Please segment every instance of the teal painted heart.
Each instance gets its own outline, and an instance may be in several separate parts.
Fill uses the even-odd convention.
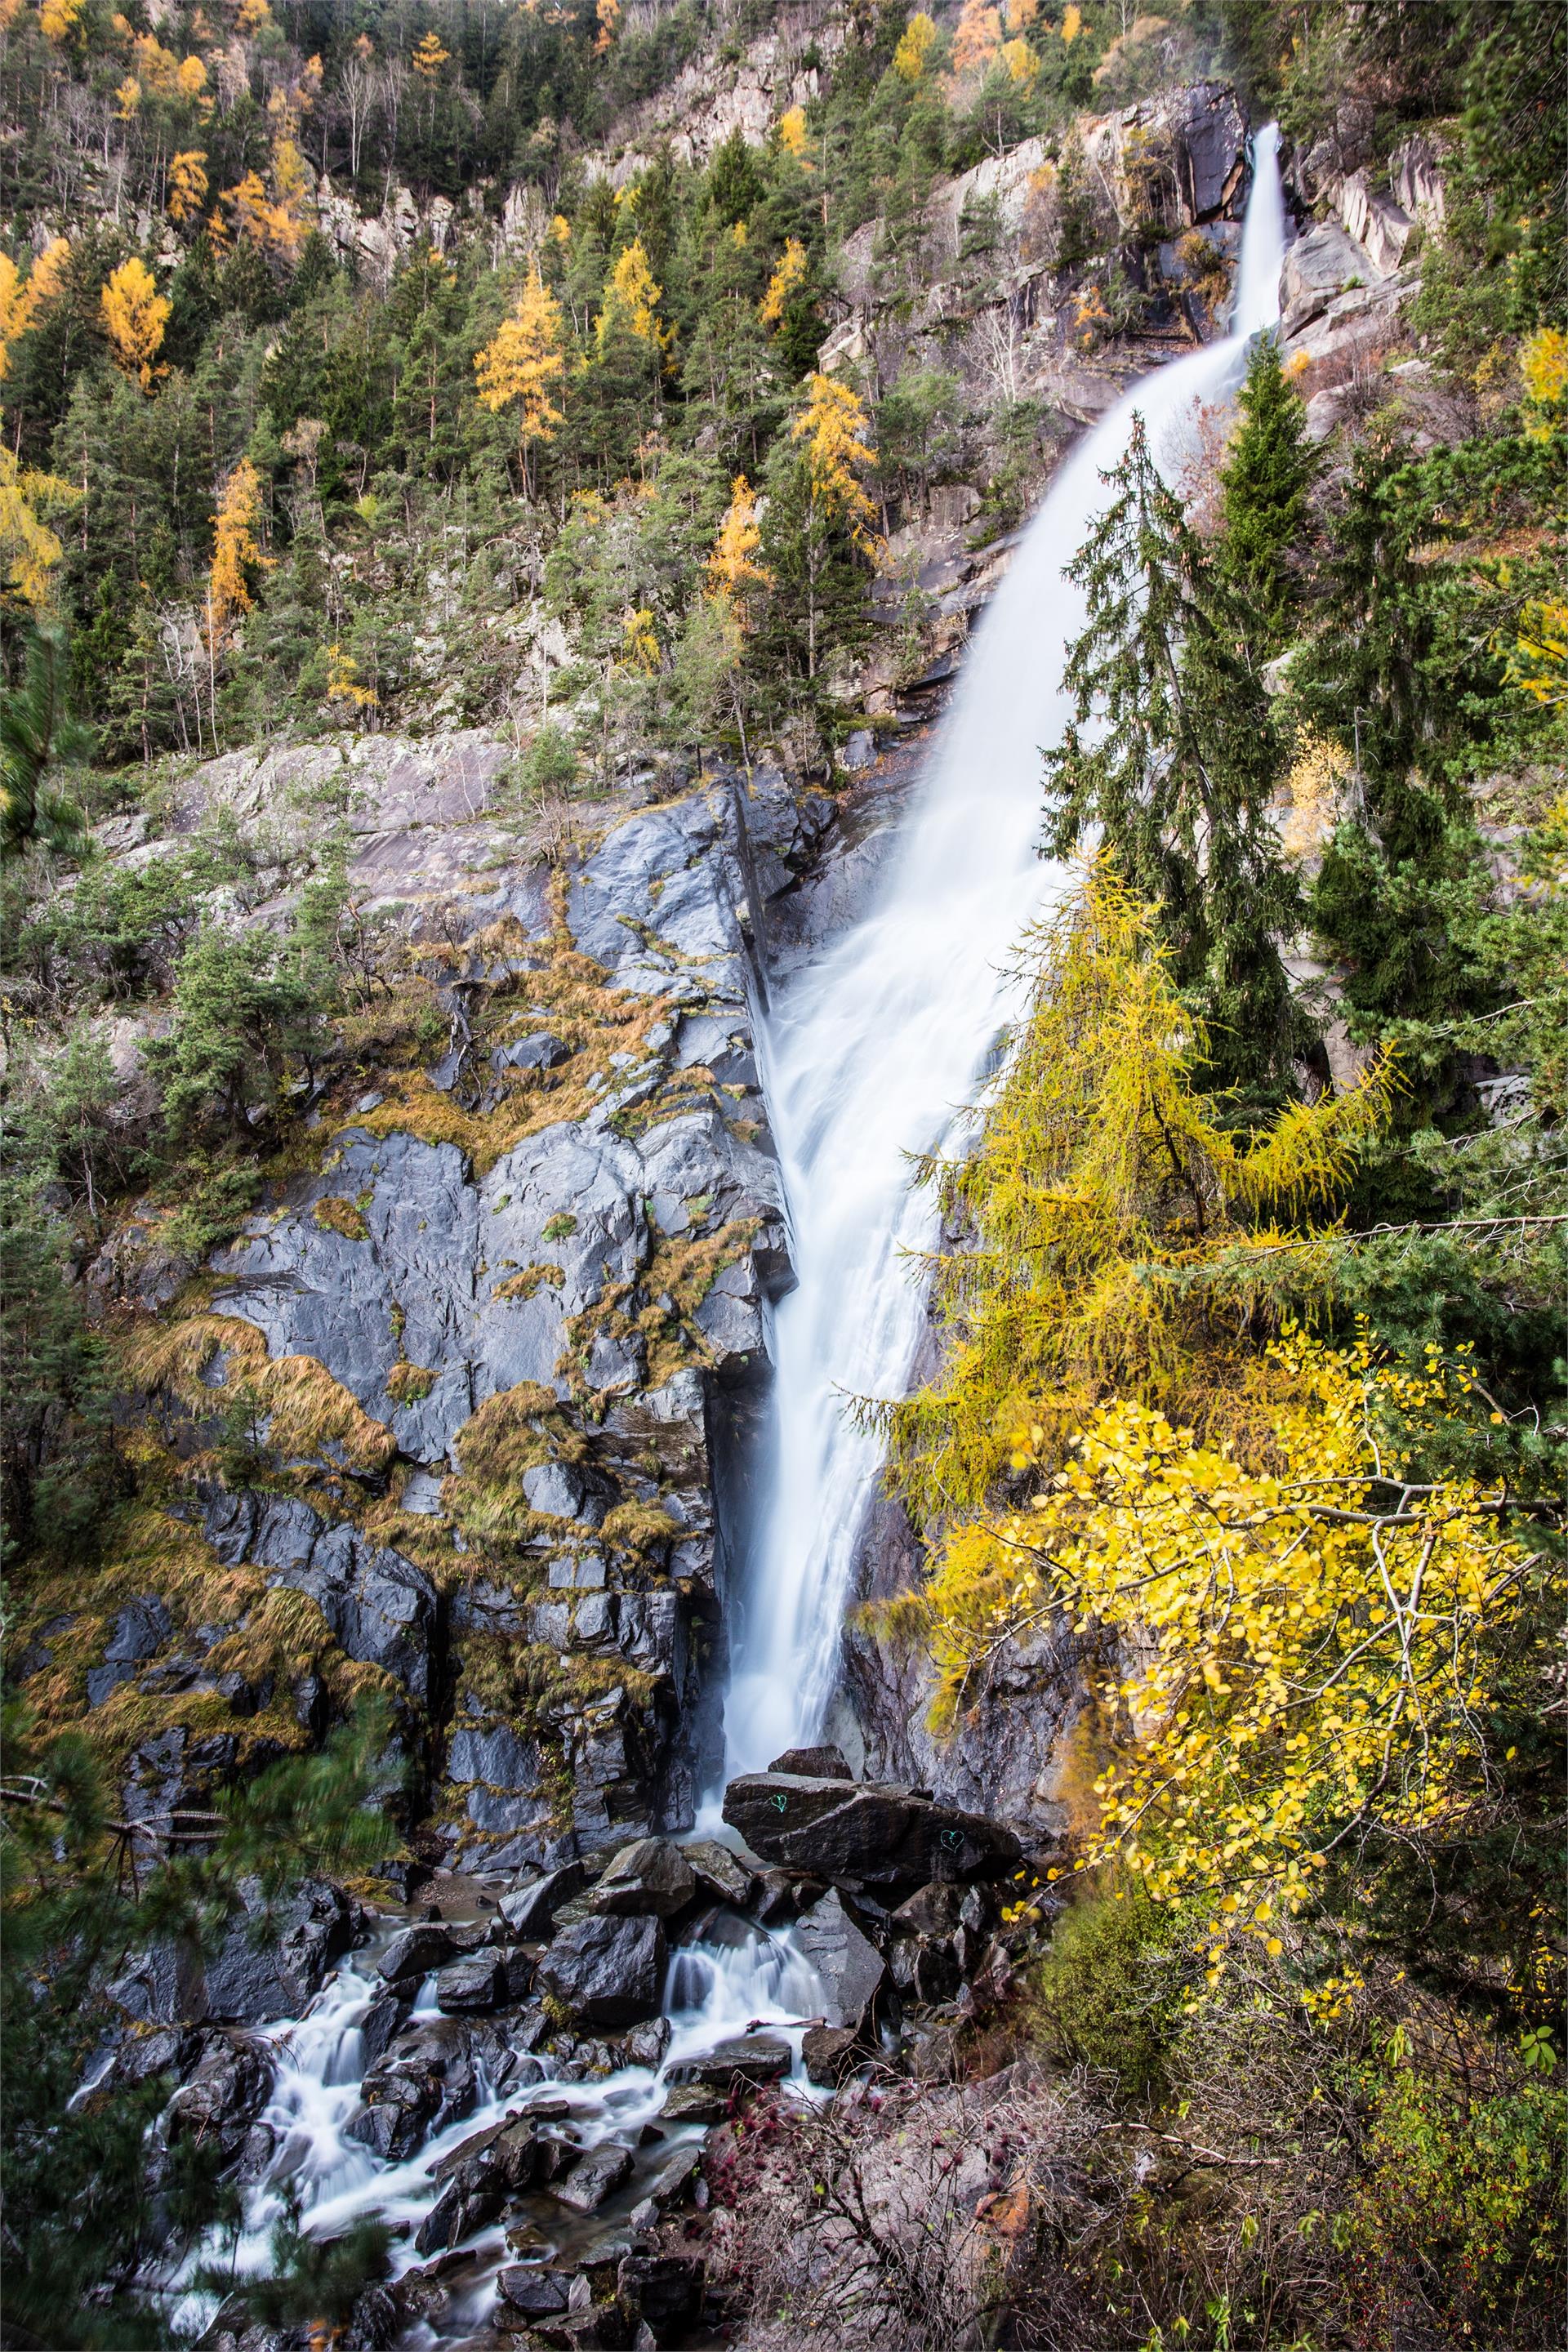
[[[942,1830],[941,1833],[941,1841],[944,1847],[951,1851],[955,1851],[963,1844],[963,1832],[955,1828],[949,1827]]]
[[[774,1809],[782,1815],[786,1811],[788,1800],[786,1795],[781,1792],[773,1795],[770,1801]]]

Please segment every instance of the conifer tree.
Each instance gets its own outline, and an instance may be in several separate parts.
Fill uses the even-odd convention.
[[[513,402],[519,403],[519,446],[524,496],[533,495],[529,457],[531,445],[550,442],[564,415],[552,395],[560,392],[564,377],[563,330],[560,304],[542,282],[535,264],[512,310],[474,362],[480,404],[494,414]]]
[[[1306,404],[1284,374],[1275,337],[1266,334],[1256,341],[1237,402],[1241,420],[1221,472],[1219,564],[1247,620],[1249,642],[1256,657],[1269,658],[1288,642],[1300,599],[1289,559],[1302,539],[1310,486],[1316,469],[1316,453],[1306,436]]]
[[[1126,456],[1105,478],[1117,494],[1068,571],[1087,595],[1088,625],[1070,648],[1064,681],[1076,708],[1060,746],[1047,753],[1048,849],[1064,856],[1098,826],[1119,877],[1152,908],[1176,980],[1210,1029],[1209,1083],[1268,1096],[1289,1085],[1292,1053],[1304,1038],[1278,948],[1299,917],[1299,894],[1281,856],[1267,806],[1280,759],[1267,697],[1247,659],[1244,633],[1233,604],[1152,458],[1142,417],[1135,417]]]

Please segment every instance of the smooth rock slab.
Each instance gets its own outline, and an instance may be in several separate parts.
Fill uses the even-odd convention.
[[[724,2090],[737,2082],[754,2088],[780,2080],[790,2072],[794,2058],[789,2044],[775,2035],[760,2033],[744,2035],[719,2043],[710,2052],[679,2063],[669,2070],[669,2081],[678,2084],[696,2084]]]
[[[763,1860],[830,1880],[849,1880],[877,1886],[918,1886],[932,1880],[957,1880],[995,1873],[1016,1860],[1019,1843],[1011,1832],[990,1821],[940,1805],[897,1786],[771,1773],[741,1777],[728,1784],[722,1817]]]
[[[556,2200],[576,2212],[586,2214],[596,2211],[629,2178],[634,2165],[630,2149],[610,2141],[590,2150],[552,2192]]]
[[[737,1909],[744,1910],[750,1903],[757,1883],[752,1873],[746,1868],[731,1848],[715,1841],[702,1840],[689,1843],[680,1850],[700,1890]]]
[[[662,1924],[655,1918],[589,1917],[560,1932],[540,1963],[539,1973],[545,1985],[584,2023],[615,2029],[642,2023],[659,2012],[667,1959],[667,1946]]]
[[[594,1910],[600,1915],[630,1916],[651,1915],[667,1920],[686,1909],[697,1896],[695,1874],[680,1849],[667,1839],[653,1837],[635,1842],[614,1855],[590,1898]]]
[[[824,1988],[826,2023],[858,2034],[866,2030],[888,1974],[884,1958],[849,1917],[837,1892],[831,1892],[799,1917],[795,1929],[795,1942],[819,1975]]]

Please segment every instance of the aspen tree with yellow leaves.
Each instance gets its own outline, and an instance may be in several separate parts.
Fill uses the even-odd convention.
[[[158,294],[153,273],[140,258],[134,256],[113,270],[100,291],[100,315],[117,366],[149,394],[155,377],[166,373],[166,368],[154,365],[173,308],[170,299]]]
[[[524,495],[531,498],[537,492],[530,456],[534,446],[550,442],[565,415],[553,397],[563,387],[565,370],[563,318],[559,302],[542,282],[536,264],[524,282],[514,307],[489,343],[477,354],[474,362],[479,403],[493,414],[517,403],[520,458]]]

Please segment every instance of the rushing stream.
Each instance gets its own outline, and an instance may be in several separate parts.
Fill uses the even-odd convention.
[[[763,1034],[763,1080],[784,1176],[798,1286],[776,1311],[774,1425],[742,1623],[731,1629],[735,1665],[725,1720],[727,1778],[817,1736],[834,1687],[841,1621],[880,1455],[879,1438],[845,1403],[904,1393],[925,1307],[908,1260],[933,1240],[933,1202],[910,1185],[910,1160],[952,1141],[993,1045],[1015,1007],[1008,950],[1064,887],[1061,869],[1041,860],[1042,748],[1058,739],[1069,708],[1059,686],[1065,648],[1084,625],[1083,596],[1063,572],[1107,498],[1101,477],[1123,455],[1135,411],[1143,415],[1155,459],[1178,458],[1195,405],[1223,399],[1240,375],[1247,340],[1277,320],[1284,228],[1273,125],[1258,133],[1229,338],[1173,362],[1125,396],[1077,447],[1058,474],[980,627],[936,749],[870,912],[784,993]]]
[[[1008,950],[1063,887],[1060,870],[1040,861],[1041,748],[1058,737],[1066,710],[1059,685],[1065,646],[1082,625],[1082,597],[1062,573],[1105,496],[1100,476],[1122,455],[1134,410],[1143,414],[1156,457],[1178,457],[1195,404],[1222,399],[1238,378],[1247,340],[1277,318],[1283,221],[1272,127],[1258,134],[1230,338],[1169,365],[1120,402],[1067,460],[1026,535],[982,628],[871,911],[784,994],[762,1037],[766,1089],[784,1167],[799,1285],[777,1312],[774,1424],[726,1714],[727,1778],[817,1734],[833,1689],[840,1622],[879,1458],[877,1440],[846,1408],[846,1399],[903,1392],[924,1309],[907,1259],[931,1241],[932,1203],[910,1187],[910,1158],[951,1141],[1014,1003]],[[314,2231],[331,2237],[363,2212],[415,2226],[436,2200],[431,2166],[501,2116],[549,2099],[587,2147],[611,2137],[632,2147],[660,2110],[670,2067],[759,2022],[786,2031],[799,2067],[800,2024],[820,2008],[818,1981],[786,1932],[677,1951],[665,1991],[673,2036],[659,2068],[634,2067],[599,2081],[480,2081],[479,2103],[401,2163],[385,2163],[345,2133],[365,2067],[361,2022],[379,1986],[363,1952],[337,1970],[303,2019],[264,2029],[279,2062],[266,2122],[276,2144],[232,2254],[237,2273],[264,2272],[287,2183]],[[507,2246],[500,2223],[469,2242],[454,2313],[461,2332],[482,2322]],[[623,2219],[640,2192],[641,2171],[594,2224]],[[409,2228],[396,2243],[395,2271],[416,2261]],[[213,2308],[174,2284],[185,2317]],[[427,1982],[414,2018],[437,2014]],[[678,2127],[660,2145],[661,2163],[680,2142]],[[573,2224],[562,2214],[553,2226],[564,2248]],[[404,2344],[437,2341],[422,2325]]]

